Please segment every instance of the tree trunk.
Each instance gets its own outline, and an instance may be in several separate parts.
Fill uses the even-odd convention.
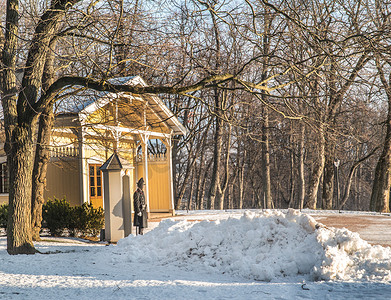
[[[173,185],[174,205],[176,210],[180,208],[178,208],[178,204],[177,185],[178,185],[177,180],[177,167],[176,169],[178,154],[178,142],[175,140],[173,140],[172,143],[172,169]]]
[[[215,204],[215,200],[220,182],[221,153],[222,153],[223,128],[224,122],[221,116],[222,115],[223,103],[222,95],[216,87],[214,90],[214,104],[215,122],[216,128],[214,140],[213,166],[211,182],[210,189],[209,188],[208,207],[210,209],[214,209]],[[213,30],[215,46],[215,54],[214,69],[213,73],[217,74],[220,72],[221,62],[220,36],[219,25],[209,3],[204,5],[206,5],[211,17],[213,25]]]
[[[255,204],[254,208],[261,209],[259,208],[264,208],[262,201],[262,197],[261,197],[259,192],[257,191],[255,186],[254,184],[254,180],[251,180],[252,187],[253,193],[253,194],[255,197]]]
[[[350,73],[348,80],[337,90],[336,83],[337,78],[340,78],[337,72],[337,67],[333,64],[330,65],[330,69],[328,73],[328,78],[327,83],[330,90],[330,96],[326,119],[329,127],[325,128],[325,136],[326,140],[325,151],[325,164],[323,182],[322,204],[324,209],[333,209],[334,176],[335,146],[336,142],[334,137],[333,137],[329,128],[333,128],[336,122],[336,118],[337,112],[343,101],[344,96],[353,83],[359,72],[365,65],[367,61],[368,52],[364,51],[359,58]]]
[[[211,165],[212,164],[212,160],[209,160],[208,164],[205,169],[203,178],[201,191],[200,196],[200,201],[201,209],[205,208],[204,207],[204,206],[205,188],[207,176],[208,173]]]
[[[201,209],[201,202],[200,198],[201,188],[201,173],[203,161],[202,157],[198,168],[197,176],[196,187],[196,193],[195,197],[196,205],[196,209],[199,210]]]
[[[189,197],[187,203],[187,210],[191,210],[193,200],[194,186],[194,180],[192,180],[190,186],[190,190]],[[193,170],[192,175],[193,179],[194,177],[195,172],[196,174],[195,170]]]
[[[46,184],[46,180],[47,166],[50,159],[50,151],[49,146],[50,144],[51,132],[53,125],[54,116],[53,112],[53,108],[50,104],[42,114],[40,118],[34,165],[32,187],[32,204],[31,209],[32,217],[31,215],[32,227],[32,237],[34,241],[40,241],[40,234],[42,219],[42,208],[44,201],[44,191]]]
[[[36,252],[32,242],[31,227],[31,185],[33,146],[32,139],[34,127],[34,118],[28,119],[18,118],[17,103],[22,105],[22,100],[17,101],[17,93],[15,72],[16,68],[16,60],[18,29],[18,1],[7,1],[6,31],[5,40],[2,55],[2,61],[3,65],[1,82],[3,95],[2,96],[2,104],[4,116],[4,123],[6,139],[5,148],[9,172],[9,211],[7,233],[7,250],[9,254],[32,254]]]
[[[232,195],[233,197],[234,183],[235,179],[234,177],[228,187],[227,204],[227,208],[229,209],[233,209],[233,199]]]
[[[33,165],[33,143],[32,139],[34,126],[25,124],[16,127],[13,131],[11,139],[11,145],[7,153],[7,159],[10,171],[10,181],[9,204],[9,217],[7,231],[7,250],[9,254],[34,254],[36,251],[32,242],[31,219],[31,191],[32,183],[31,181]]]
[[[238,183],[239,189],[238,194],[239,192],[238,201],[238,209],[242,209],[243,207],[244,189],[244,165],[240,167],[238,171]]]
[[[346,181],[345,189],[343,198],[342,199],[341,203],[338,208],[338,209],[342,209],[344,205],[345,205],[349,198],[351,186],[353,181],[354,174],[358,172],[355,172],[355,171],[361,164],[363,162],[369,158],[377,151],[378,147],[376,147],[366,156],[365,157],[360,159],[354,163],[350,170],[348,177]]]
[[[214,139],[213,167],[212,172],[211,184],[209,192],[208,203],[208,209],[215,209],[215,201],[218,190],[218,187],[220,183],[220,179],[221,157],[222,151],[223,129],[223,122],[224,122],[220,116],[221,98],[218,91],[215,89],[215,104],[216,114],[215,123],[216,127]]]
[[[199,161],[198,172],[196,172],[197,171],[197,167],[195,167],[196,171],[195,169],[195,174],[197,173],[197,175],[196,194],[195,198],[196,204],[197,209],[203,209],[203,197],[201,200],[201,187],[203,190],[204,186],[203,184],[202,186],[202,171],[206,171],[202,169],[204,164],[205,165],[205,158],[204,160],[205,155],[205,151],[204,151],[207,139],[207,132],[208,132],[211,125],[211,124],[209,121],[207,127],[200,143],[202,147],[198,150],[201,152],[200,157],[197,159],[198,163]],[[204,168],[207,169],[207,166]]]
[[[318,158],[314,164],[313,172],[312,172],[309,183],[309,187],[307,197],[307,201],[306,208],[313,209],[317,209],[317,199],[318,189],[320,181],[324,167],[325,161],[325,144],[324,129],[322,123],[319,126],[319,137],[318,148],[319,146],[318,154]]]
[[[44,190],[46,186],[46,182],[47,166],[50,159],[50,148],[49,150],[51,136],[54,120],[53,105],[48,105],[42,113],[39,120],[38,134],[32,181],[32,203],[31,205],[32,237],[35,242],[40,240],[39,232],[40,234],[42,219],[42,208],[44,201]],[[42,90],[46,91],[54,81],[55,77],[54,62],[54,55],[57,42],[53,42],[51,46],[52,50],[47,54],[42,81]]]
[[[261,157],[262,163],[262,172],[263,176],[262,179],[263,187],[263,191],[265,199],[266,208],[269,209],[273,208],[271,189],[270,168],[270,149],[269,142],[269,120],[268,109],[264,106],[264,112],[262,130],[262,142],[261,151],[262,159]]]
[[[188,180],[190,179],[195,162],[195,157],[193,157],[191,161],[187,166],[183,181],[181,187],[178,192],[177,184],[179,183],[175,182],[174,184],[175,188],[174,187],[175,195],[175,209],[180,209],[183,198],[186,191]],[[177,157],[178,147],[178,143],[174,141],[173,154],[173,158],[175,157],[176,158]],[[175,166],[176,164],[176,160],[174,161],[173,159],[173,175],[175,179],[176,177],[176,170]],[[194,155],[190,155],[191,158]]]
[[[263,108],[262,141],[261,150],[262,185],[263,194],[264,196],[265,208],[269,209],[273,208],[273,202],[271,190],[270,165],[270,152],[269,129],[269,112],[268,108],[265,104]],[[270,13],[270,9],[268,6],[264,6],[263,16],[264,18],[264,33],[262,39],[262,47],[263,55],[261,80],[264,81],[268,78],[268,69],[270,69],[270,63],[269,65],[270,55],[271,32],[273,19],[273,14]],[[267,92],[261,92],[262,103],[266,103],[269,101]]]
[[[131,47],[133,43],[133,38],[136,24],[139,20],[138,14],[139,6],[139,0],[136,0],[133,8],[133,12],[131,16],[130,29],[126,37],[124,32],[125,26],[125,21],[126,17],[123,10],[123,0],[121,0],[119,4],[120,6],[120,13],[117,30],[117,33],[120,45],[115,46],[114,50],[115,50],[116,61],[118,68],[118,75],[122,76],[126,76],[133,75],[135,70],[126,62],[126,58],[129,57],[130,46]]]
[[[356,166],[352,166],[346,183],[344,195],[342,199],[341,203],[338,208],[339,209],[343,209],[344,206],[348,200],[350,195],[350,191],[353,180],[354,174],[356,173],[355,171],[358,166],[357,164]]]
[[[361,170],[361,166],[359,166],[357,172],[355,173],[356,175],[356,199],[355,197],[356,210],[363,210],[363,208],[361,206],[361,197],[360,197],[362,190],[361,179],[361,175],[362,171]]]
[[[388,111],[386,123],[386,135],[384,140],[382,153],[378,161],[375,172],[375,176],[372,191],[370,203],[370,210],[374,211],[385,212],[389,212],[389,199],[391,180],[391,108],[391,76],[390,74],[387,81],[378,55],[376,55],[376,60],[375,60],[380,79],[387,95],[388,101]]]
[[[295,166],[295,151],[293,133],[293,125],[291,120],[290,124],[291,128],[289,137],[290,147],[291,148],[290,153],[290,181],[289,198],[288,207],[290,208],[294,207],[295,197],[295,187],[296,183],[295,179],[296,175]]]
[[[303,209],[304,205],[305,193],[305,178],[304,159],[305,149],[304,145],[305,137],[305,125],[301,122],[300,129],[300,137],[298,153],[299,153],[298,158],[298,170],[299,168],[298,189],[299,195],[298,197],[299,209]]]
[[[334,172],[334,167],[335,147],[333,141],[331,141],[330,134],[326,134],[329,138],[326,138],[325,153],[325,164],[324,171],[323,184],[322,205],[323,209],[330,210],[333,208],[333,203],[334,181],[335,177]]]
[[[370,203],[370,211],[389,212],[389,199],[391,179],[390,173],[391,163],[391,102],[389,105],[389,111],[386,124],[387,124],[387,130],[382,153],[378,161],[375,172],[375,176],[372,191]]]
[[[238,197],[236,209],[241,209],[243,208],[244,188],[244,180],[245,164],[247,153],[246,149],[243,148],[243,152],[241,147],[241,143],[239,143],[237,148],[237,152],[238,168],[237,172],[238,188]],[[240,156],[243,155],[242,162],[240,162]]]
[[[225,172],[224,181],[222,185],[223,186],[219,185],[219,189],[218,200],[217,205],[218,203],[218,209],[223,210],[224,208],[224,204],[225,194],[229,183],[230,173],[229,162],[230,160],[231,142],[232,125],[230,123],[229,125],[228,138],[226,150],[225,168]]]
[[[9,166],[10,182],[9,202],[10,206],[7,236],[7,251],[11,254],[33,254],[35,250],[32,242],[31,221],[31,212],[32,178],[34,147],[33,138],[35,134],[36,124],[43,107],[36,103],[41,91],[42,76],[50,43],[54,38],[66,10],[79,0],[63,1],[52,1],[49,8],[43,13],[35,29],[29,48],[24,68],[24,73],[21,85],[21,90],[19,94],[16,88],[15,72],[16,68],[16,56],[18,45],[18,19],[19,9],[17,0],[8,0],[7,4],[6,27],[6,39],[3,51],[2,89],[4,94],[2,101],[6,139],[5,149]],[[50,95],[47,100],[51,99]]]
[[[179,193],[176,197],[176,209],[180,209],[182,201],[183,198],[185,193],[188,181],[190,179],[194,165],[195,161],[195,158],[193,158],[191,162],[187,165],[187,169],[185,174],[181,189],[180,189]]]

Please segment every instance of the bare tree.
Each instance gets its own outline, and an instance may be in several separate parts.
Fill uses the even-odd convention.
[[[112,85],[106,82],[78,76],[65,76],[61,77],[48,87],[46,92],[41,93],[43,73],[47,56],[51,43],[60,33],[60,27],[66,13],[71,11],[72,6],[80,1],[67,1],[55,0],[44,10],[35,27],[24,64],[24,72],[22,81],[19,87],[16,80],[17,58],[17,51],[19,40],[18,26],[19,22],[19,4],[17,0],[8,0],[7,5],[5,40],[2,53],[2,71],[1,75],[2,91],[2,100],[6,141],[5,146],[10,175],[9,209],[10,215],[7,233],[7,251],[11,254],[25,253],[30,254],[36,252],[32,242],[31,217],[32,171],[33,171],[34,141],[38,118],[42,112],[52,105],[58,92],[67,85],[79,85],[103,91],[141,93],[173,93],[182,94],[198,90],[203,87],[219,84],[221,80],[232,79],[233,75],[216,75],[185,88],[172,86],[148,87],[143,88],[117,85]]]

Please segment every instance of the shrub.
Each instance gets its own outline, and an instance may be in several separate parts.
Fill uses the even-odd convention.
[[[4,205],[0,205],[0,228],[7,228],[8,216],[8,204],[2,204]]]
[[[68,227],[69,221],[71,217],[71,209],[70,205],[65,198],[61,199],[54,198],[53,200],[48,200],[43,206],[43,218],[47,228],[49,229],[52,236],[59,236],[63,233],[64,229]]]
[[[104,213],[102,208],[94,208],[91,204],[85,203],[80,206],[71,207],[65,198],[60,200],[55,198],[53,200],[49,200],[43,207],[43,220],[50,232],[52,236],[59,236],[63,234],[67,228],[72,236],[97,236],[104,225]]]
[[[104,226],[104,211],[101,207],[95,208],[90,204],[87,205],[88,215],[88,220],[89,220],[87,228],[87,233],[93,236],[97,236],[100,232],[100,231]]]
[[[72,236],[78,236],[78,232],[82,230],[86,227],[87,222],[87,214],[84,208],[84,203],[82,206],[78,206],[72,207],[71,218],[69,219],[68,228],[69,229]]]
[[[94,208],[92,204],[85,203],[81,206],[77,206],[72,208],[72,216],[70,220],[69,227],[68,227],[73,233],[73,235],[93,236],[97,236],[100,231],[104,225],[104,213],[102,207]]]

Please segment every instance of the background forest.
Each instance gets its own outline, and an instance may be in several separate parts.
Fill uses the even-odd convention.
[[[175,193],[177,209],[276,208],[312,208],[389,211],[389,197],[391,154],[390,18],[391,6],[387,1],[317,0],[283,0],[277,1],[255,0],[228,1],[200,0],[116,0],[112,1],[77,1],[57,26],[59,30],[46,56],[46,65],[52,68],[53,79],[63,76],[78,76],[101,79],[123,76],[140,75],[152,86],[185,86],[214,75],[231,74],[236,80],[218,80],[201,90],[160,96],[189,130],[189,135],[176,138],[173,152],[175,164]],[[17,72],[23,73],[33,34],[41,16],[53,1],[20,1],[19,22],[20,39],[17,51]],[[0,46],[4,43],[6,2],[1,0],[2,32]],[[160,144],[150,142],[151,153],[165,152]]]
[[[218,88],[198,92],[187,98],[173,96],[166,102],[180,117],[191,133],[176,143],[176,209],[275,208],[310,208],[388,211],[388,196],[378,190],[388,193],[390,160],[388,103],[390,99],[389,64],[390,5],[380,1],[230,1],[221,2],[183,1],[171,6],[169,22],[156,25],[165,33],[176,32],[167,41],[168,48],[159,62],[166,74],[155,72],[148,78],[150,82],[170,82],[171,78],[190,78],[194,74],[234,74],[255,85],[268,87],[261,91],[250,85],[220,84]]]

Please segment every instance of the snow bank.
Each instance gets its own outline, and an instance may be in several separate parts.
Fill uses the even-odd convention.
[[[246,212],[239,218],[230,218],[225,220],[196,222],[165,220],[155,229],[143,236],[130,236],[118,242],[118,247],[113,248],[119,255],[114,256],[112,260],[120,260],[125,259],[132,262],[143,262],[162,265],[167,264],[173,264],[189,270],[220,272],[255,280],[268,281],[284,278],[288,280],[300,276],[308,280],[346,280],[391,281],[391,252],[389,247],[372,246],[360,238],[358,234],[343,229],[327,228],[315,221],[311,216],[290,209],[287,213],[276,211],[254,212]]]

